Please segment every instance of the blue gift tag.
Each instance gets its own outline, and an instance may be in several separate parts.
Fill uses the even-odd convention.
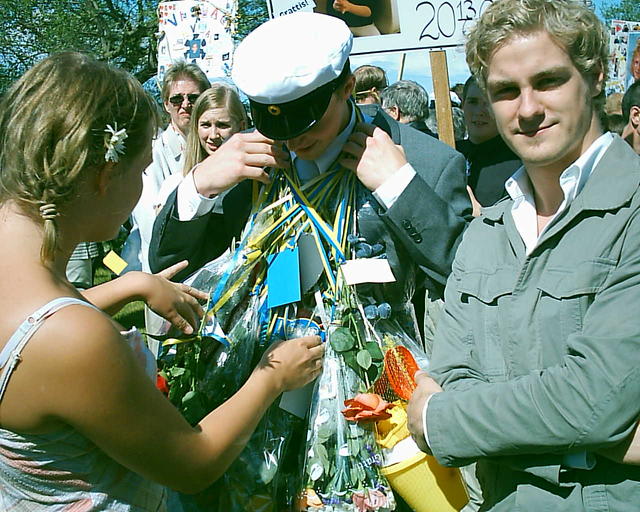
[[[268,264],[267,279],[268,293],[267,297],[268,307],[273,308],[278,306],[300,301],[301,297],[300,270],[299,251],[297,246],[292,249],[288,248],[278,254],[267,257]]]

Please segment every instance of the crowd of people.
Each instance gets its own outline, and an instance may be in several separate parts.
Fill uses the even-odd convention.
[[[385,71],[372,65],[351,70],[349,57],[356,15],[370,25],[371,2],[337,2],[339,14],[300,13],[269,20],[245,38],[236,50],[231,81],[211,83],[196,65],[177,61],[165,74],[160,97],[170,123],[163,129],[157,105],[128,72],[71,51],[48,56],[23,75],[2,98],[0,111],[0,232],[12,241],[0,255],[2,318],[0,322],[0,510],[183,510],[176,493],[199,493],[222,475],[243,450],[269,406],[285,391],[301,388],[321,375],[325,348],[319,336],[298,337],[269,346],[248,379],[232,397],[192,426],[156,387],[156,353],[145,347],[139,330],[123,332],[110,316],[135,299],[146,302],[147,333],[157,333],[165,319],[187,336],[198,331],[208,295],[182,281],[232,247],[248,222],[257,184],[270,184],[272,169],[292,169],[302,187],[339,166],[355,175],[362,198],[353,214],[359,221],[359,238],[381,245],[396,282],[384,284],[384,297],[408,333],[420,343],[430,360],[429,368],[415,375],[417,387],[408,403],[409,430],[416,445],[444,466],[460,467],[469,498],[465,511],[562,510],[634,511],[640,501],[640,345],[640,323],[634,298],[640,293],[640,231],[635,232],[640,203],[640,80],[632,84],[608,114],[604,113],[609,34],[592,11],[575,0],[495,0],[468,33],[465,50],[471,76],[460,90],[456,150],[438,140],[429,93],[418,83],[404,79],[389,85]],[[127,220],[132,227],[123,252],[130,271],[95,288],[86,278],[71,279],[74,259],[95,259],[88,243],[112,239]],[[238,91],[248,98],[250,117]]]

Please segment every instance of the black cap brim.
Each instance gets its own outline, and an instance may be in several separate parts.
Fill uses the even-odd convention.
[[[328,107],[336,87],[335,80],[297,99],[289,102],[276,104],[265,104],[256,102],[250,99],[250,103],[253,120],[259,132],[266,136],[276,140],[290,140],[309,130],[322,118]]]

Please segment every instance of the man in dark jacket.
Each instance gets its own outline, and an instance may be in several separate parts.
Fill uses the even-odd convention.
[[[373,118],[363,118],[352,100],[354,81],[348,61],[352,38],[347,26],[337,18],[311,13],[299,13],[274,19],[259,27],[243,41],[236,51],[233,79],[249,98],[253,117],[259,132],[236,134],[189,174],[170,198],[156,220],[150,254],[151,268],[163,268],[182,259],[189,259],[189,268],[178,277],[184,277],[222,253],[245,225],[250,202],[247,185],[251,179],[266,182],[269,178],[263,167],[294,167],[303,182],[327,170],[336,162],[353,171],[365,189],[368,199],[358,212],[361,235],[370,242],[383,244],[397,282],[385,285],[384,294],[390,302],[410,299],[415,281],[415,263],[427,277],[427,285],[435,297],[441,297],[455,251],[471,213],[471,206],[465,191],[464,162],[462,155],[436,140],[393,120],[380,109]],[[283,142],[290,153],[283,151]]]

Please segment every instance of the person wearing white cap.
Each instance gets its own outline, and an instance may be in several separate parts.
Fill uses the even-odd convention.
[[[327,170],[336,161],[354,172],[368,192],[359,212],[360,236],[372,244],[382,243],[397,281],[383,289],[387,302],[404,302],[415,281],[412,260],[424,270],[429,290],[438,297],[442,292],[458,242],[471,215],[471,206],[465,191],[464,157],[437,140],[396,122],[379,108],[374,119],[364,119],[352,99],[354,80],[348,61],[353,36],[344,23],[336,18],[314,13],[296,13],[266,22],[246,37],[236,50],[232,79],[249,98],[253,118],[258,131],[234,135],[213,155],[204,160],[183,182],[168,200],[155,223],[150,260],[151,268],[164,268],[171,262],[189,259],[190,267],[177,278],[184,277],[223,252],[245,224],[250,199],[247,178],[267,182],[268,174],[262,167],[291,166],[289,155],[280,149],[286,144],[296,170],[303,181]]]

